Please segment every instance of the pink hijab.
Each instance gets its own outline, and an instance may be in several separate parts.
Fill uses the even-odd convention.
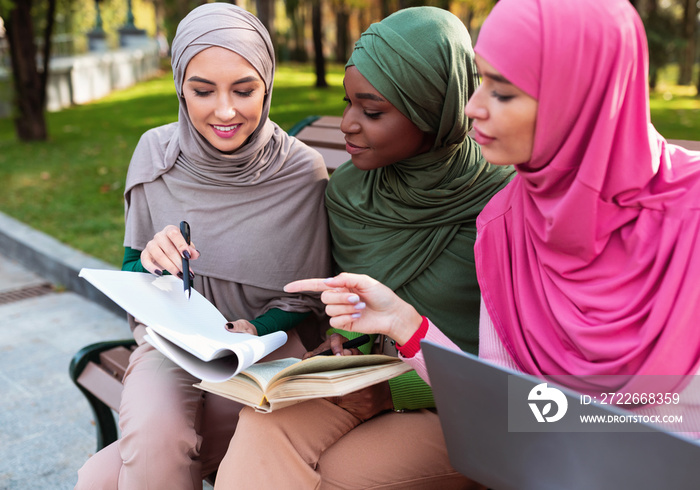
[[[650,124],[647,82],[648,59],[647,44],[642,23],[628,0],[503,0],[498,3],[481,29],[475,51],[517,86],[539,101],[533,154],[530,161],[516,166],[518,176],[485,207],[477,222],[477,272],[485,304],[503,344],[522,370],[533,374],[614,375],[651,374],[695,374],[700,357],[700,154],[668,144]],[[639,380],[630,379],[613,388],[632,391]]]

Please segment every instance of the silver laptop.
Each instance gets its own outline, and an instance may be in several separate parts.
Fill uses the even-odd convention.
[[[602,426],[567,431],[546,422],[558,418],[560,405],[568,410],[562,420],[579,420],[580,413],[605,417],[622,416],[629,413],[612,406],[591,403],[583,404],[580,394],[564,389],[556,389],[567,398],[544,405],[536,403],[535,395],[552,386],[542,386],[543,380],[497,367],[469,354],[454,351],[423,340],[422,346],[452,466],[461,473],[495,490],[554,489],[558,490],[595,489],[700,489],[700,445],[675,433],[662,430],[649,424],[622,424],[618,427]]]

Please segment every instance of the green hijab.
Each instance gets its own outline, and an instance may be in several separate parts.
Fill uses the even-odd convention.
[[[463,349],[476,353],[478,345],[479,290],[476,277],[473,248],[476,235],[476,217],[489,199],[507,183],[513,174],[513,169],[493,166],[483,160],[479,146],[468,136],[469,122],[464,113],[466,102],[478,85],[473,51],[467,29],[457,17],[445,10],[433,7],[416,7],[401,10],[370,26],[357,42],[347,66],[354,66],[390,102],[423,131],[436,134],[435,143],[431,151],[375,170],[363,171],[347,162],[334,172],[327,188],[326,202],[333,241],[333,256],[338,270],[367,274],[384,283],[435,323]]]

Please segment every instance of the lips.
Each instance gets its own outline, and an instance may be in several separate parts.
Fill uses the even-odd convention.
[[[346,151],[351,155],[356,155],[367,149],[368,148],[364,147],[358,146],[346,140]]]
[[[234,125],[211,125],[213,130],[216,135],[222,138],[229,138],[233,136],[237,131],[241,124],[236,124]]]
[[[481,132],[475,127],[473,127],[474,135],[474,139],[479,145],[483,146],[488,144],[495,140],[495,138],[491,137],[488,136]]]

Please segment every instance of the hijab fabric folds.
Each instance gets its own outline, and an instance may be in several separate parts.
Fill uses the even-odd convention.
[[[192,227],[192,237],[202,256],[191,265],[196,275],[268,290],[271,297],[283,297],[282,285],[301,277],[314,277],[330,272],[330,259],[323,194],[327,180],[327,171],[319,154],[288,135],[268,118],[274,73],[274,52],[268,33],[260,21],[247,11],[230,4],[214,3],[197,7],[180,23],[172,45],[172,60],[174,79],[179,99],[178,122],[150,130],[143,136],[134,153],[127,177],[126,192],[126,225],[125,246],[142,250],[155,233],[167,225],[187,220]],[[182,93],[182,86],[188,62],[200,52],[212,46],[219,46],[239,54],[255,68],[264,82],[266,91],[260,123],[246,143],[233,153],[222,153],[207,142],[192,125]],[[299,312],[285,300],[267,305]]]
[[[477,270],[485,304],[503,344],[522,370],[536,374],[608,375],[663,374],[683,375],[697,372],[700,355],[700,154],[669,145],[650,124],[647,82],[648,58],[644,28],[634,8],[625,0],[503,0],[497,4],[481,30],[475,51],[509,80],[539,101],[532,160],[516,166],[517,177],[485,207],[478,221]],[[631,376],[614,389],[633,391],[640,378]],[[580,389],[597,389],[584,383]]]
[[[463,112],[468,98],[478,84],[469,34],[457,17],[441,8],[417,7],[402,10],[371,26],[358,40],[347,66],[353,66],[392,104],[422,130],[438,135],[430,152],[371,171],[360,170],[348,162],[335,171],[327,189],[326,202],[333,241],[333,256],[340,270],[368,274],[389,286],[437,324],[464,349],[477,352],[479,291],[475,274],[473,252],[476,217],[491,196],[505,185],[512,173],[510,169],[494,167],[484,161],[479,148],[467,135],[468,121]]]

